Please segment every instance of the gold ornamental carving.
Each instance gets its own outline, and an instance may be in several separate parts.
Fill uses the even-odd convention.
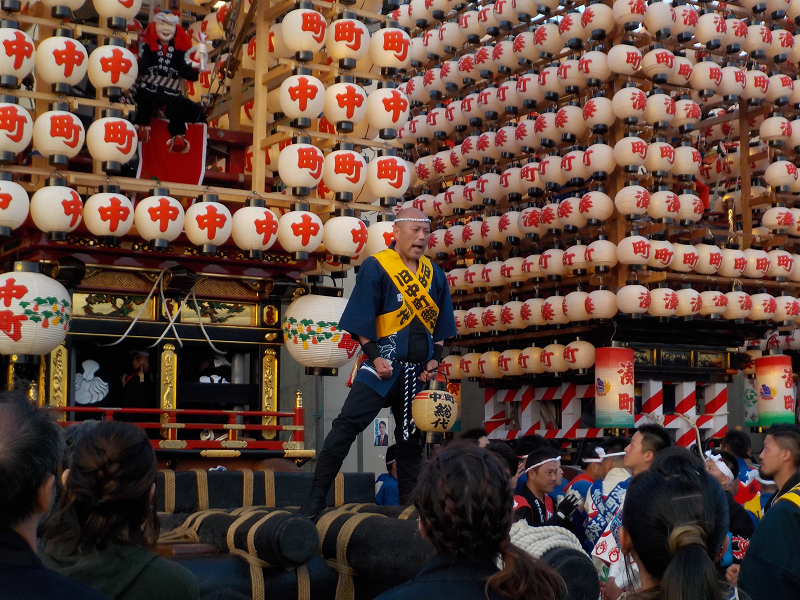
[[[277,411],[278,375],[278,364],[277,355],[274,349],[269,348],[264,351],[262,366],[262,411]],[[262,418],[262,425],[277,425],[277,418],[273,416],[266,416]],[[277,432],[274,430],[265,430],[262,434],[264,439],[275,439]]]
[[[176,401],[177,359],[174,344],[165,344],[162,351],[160,364],[161,368],[160,385],[160,408],[164,410],[176,409]],[[162,430],[162,437],[174,436],[176,432],[173,428],[169,430]],[[169,419],[169,415],[165,413],[161,414],[161,421],[162,425],[167,423]]]
[[[187,445],[186,441],[182,440],[162,440],[158,442],[159,449],[185,449]]]
[[[249,442],[242,440],[225,440],[219,443],[224,448],[246,448]]]
[[[57,407],[67,407],[68,357],[67,348],[62,344],[50,352],[49,361],[49,405]],[[59,412],[56,418],[60,421],[66,421],[66,412]]]

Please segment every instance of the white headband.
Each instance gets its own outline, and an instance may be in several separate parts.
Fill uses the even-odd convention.
[[[180,22],[180,17],[171,12],[162,11],[155,14],[153,18],[153,22],[161,22],[168,23],[174,25],[178,25]]]
[[[724,461],[720,455],[715,455],[711,449],[710,449],[705,452],[705,456],[707,460],[713,461],[717,467],[723,474],[729,478],[729,483],[734,480],[734,476],[730,469]]]
[[[396,218],[393,223],[404,222],[410,222],[429,223],[431,222],[429,218],[414,218],[407,217],[403,218]]]
[[[625,451],[610,453],[606,454],[602,447],[595,448],[599,458],[585,458],[581,460],[581,462],[588,463],[601,463],[604,459],[608,458],[612,458],[626,455]]]
[[[560,455],[559,457],[550,458],[539,462],[533,465],[532,465],[525,470],[526,473],[547,463],[555,461],[560,463],[561,459]]]

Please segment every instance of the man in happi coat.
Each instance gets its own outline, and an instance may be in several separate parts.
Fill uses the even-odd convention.
[[[311,493],[300,511],[312,517],[325,508],[328,491],[357,435],[370,425],[383,407],[391,407],[395,418],[396,457],[400,504],[408,504],[421,468],[423,441],[411,415],[411,402],[424,383],[432,379],[442,357],[444,340],[457,334],[449,289],[444,273],[424,255],[430,234],[430,221],[420,210],[409,208],[398,212],[393,229],[395,240],[390,248],[366,259],[361,265],[353,291],[340,321],[340,326],[360,342],[367,359],[358,370],[350,392],[339,415],[334,421],[317,460]],[[441,414],[439,418],[456,419],[457,415]]]

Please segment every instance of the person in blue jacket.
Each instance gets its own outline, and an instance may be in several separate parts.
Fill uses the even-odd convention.
[[[396,449],[396,445],[393,444],[387,448],[386,459],[386,472],[382,474],[377,478],[376,485],[377,490],[374,504],[390,506],[395,506],[399,505],[399,492],[397,476]]]

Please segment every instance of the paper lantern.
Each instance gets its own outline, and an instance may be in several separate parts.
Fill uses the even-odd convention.
[[[672,169],[675,157],[675,150],[671,144],[662,141],[658,141],[653,143],[649,144],[644,165],[646,169],[657,177],[665,177]],[[654,203],[651,202],[651,208]]]
[[[644,165],[647,156],[648,144],[636,136],[630,135],[619,140],[614,147],[614,158],[617,164],[627,168],[631,171],[637,167]]]
[[[502,269],[503,265],[503,261],[492,261],[482,266],[480,273],[481,280],[490,287],[502,287],[506,282]]]
[[[721,69],[721,81],[719,85],[718,93],[723,96],[723,100],[727,102],[734,102],[736,98],[741,95],[745,88],[746,82],[745,71],[735,66],[726,66]]]
[[[36,52],[36,72],[43,82],[51,84],[51,90],[56,93],[68,93],[70,86],[78,84],[86,74],[88,67],[88,54],[84,46],[78,41],[66,36],[57,35],[52,37],[47,37],[40,42]]]
[[[520,301],[510,301],[502,306],[500,314],[502,324],[506,330],[516,330],[525,328],[526,324],[522,318],[521,313],[524,303]]]
[[[558,55],[562,50],[564,46],[563,42],[560,37],[559,28],[557,24],[553,23],[545,23],[537,26],[533,33],[533,44],[535,49],[539,51],[539,56],[552,57]]]
[[[591,316],[586,309],[586,301],[590,295],[586,292],[578,290],[569,293],[564,298],[564,312],[570,322],[584,322],[589,320]]]
[[[650,239],[651,249],[651,256],[647,263],[650,268],[657,270],[662,270],[668,268],[674,260],[675,254],[673,245],[665,239]]]
[[[764,178],[768,184],[780,192],[788,191],[788,187],[794,184],[797,180],[797,167],[792,163],[785,160],[777,160],[769,165],[764,174]]]
[[[670,270],[681,272],[690,272],[696,267],[699,261],[700,257],[696,248],[687,242],[679,239],[677,243],[673,245],[675,256],[670,266]]]
[[[541,312],[543,321],[549,326],[566,324],[571,320],[566,313],[564,303],[565,297],[558,295],[547,297],[542,304]]]
[[[614,317],[618,313],[616,294],[609,290],[601,288],[589,293],[585,301],[585,310],[590,319],[609,319]]]
[[[648,311],[651,301],[650,291],[643,286],[634,284],[634,285],[629,284],[621,287],[616,294],[618,307],[621,312],[633,315],[642,314]]]
[[[594,241],[587,247],[586,254],[586,259],[589,265],[594,268],[596,272],[606,272],[618,263],[617,248],[614,243],[603,238]]]
[[[409,114],[409,102],[407,96],[400,90],[388,87],[384,87],[373,91],[368,95],[367,104],[367,119],[370,125],[378,129],[381,139],[394,139],[395,131],[400,129],[408,122]]]
[[[488,379],[499,379],[505,375],[504,371],[499,368],[498,361],[500,357],[500,351],[490,351],[481,354],[478,363],[478,369],[481,377]]]
[[[634,387],[634,349],[624,348],[605,347],[595,349],[595,381],[596,425],[600,427],[632,427],[634,423],[635,394]]]
[[[447,386],[446,382],[432,381],[428,388],[416,394],[412,402],[411,413],[414,424],[421,432],[446,432],[452,429],[459,418],[459,407],[455,397],[447,391]]]
[[[473,307],[467,311],[464,317],[464,323],[467,334],[485,333],[488,329],[483,325],[482,316],[484,308],[479,306],[480,307]],[[464,366],[462,363],[462,370],[464,370]]]
[[[641,215],[646,213],[651,201],[651,196],[647,189],[638,185],[630,185],[622,188],[615,196],[614,202],[620,213],[628,215]]]
[[[231,234],[234,242],[239,249],[247,251],[250,258],[260,258],[265,250],[270,249],[278,238],[279,224],[278,216],[274,212],[263,205],[263,201],[255,200],[250,201],[249,205],[238,209],[233,213]]]
[[[689,317],[699,313],[702,307],[702,298],[700,292],[688,286],[686,286],[676,292],[678,304],[675,316],[680,317]]]
[[[690,80],[691,87],[698,92],[702,98],[709,98],[719,91],[719,87],[722,81],[722,68],[715,63],[709,60],[705,60],[696,64],[693,68]]]
[[[354,130],[354,124],[360,123],[367,114],[367,95],[362,87],[348,81],[341,81],[329,87],[324,93],[324,104],[322,109],[327,120],[334,125],[339,132],[350,133]]]
[[[719,248],[714,245],[706,243],[702,243],[695,246],[698,256],[698,261],[694,268],[695,272],[705,275],[712,275],[716,273],[722,261],[722,254]]]
[[[359,255],[367,243],[367,228],[363,221],[351,216],[336,216],[326,222],[323,229],[323,242],[325,249],[336,257],[344,257],[353,258]]]
[[[521,376],[524,372],[521,365],[519,363],[519,357],[522,351],[515,349],[511,349],[500,353],[500,355],[497,359],[497,368],[499,372],[499,376],[504,376],[508,377]]]
[[[170,242],[176,239],[181,233],[184,227],[185,215],[184,210],[180,202],[174,198],[166,195],[167,189],[155,188],[150,192],[154,194],[145,198],[136,204],[134,216],[134,221],[138,234],[152,245],[154,249],[166,250]]]
[[[579,207],[581,200],[579,197],[571,197],[563,200],[558,204],[557,214],[561,225],[567,232],[574,232],[584,227],[587,223],[587,218],[580,212]]]
[[[371,256],[388,248],[394,240],[393,225],[393,221],[383,220],[371,224],[367,229],[367,243],[364,249],[364,254]],[[444,237],[442,229],[431,233],[431,237],[441,234],[442,239]],[[442,250],[446,253],[446,248]]]
[[[348,18],[343,18],[335,21],[327,27],[325,45],[328,55],[339,64],[340,68],[350,69],[355,67],[355,63],[365,57],[369,51],[370,43],[370,34],[365,24],[360,21],[353,15]]]
[[[540,255],[539,262],[539,266],[543,274],[549,277],[560,277],[566,275],[566,268],[563,263],[563,258],[565,251],[557,248],[552,248],[545,251]]]
[[[705,208],[703,201],[697,195],[690,193],[685,193],[678,196],[679,208],[677,218],[683,223],[693,223],[700,220],[703,216]]]
[[[410,173],[402,159],[392,155],[385,155],[372,159],[367,166],[366,188],[374,195],[380,198],[394,198],[402,196],[410,185]]]
[[[66,181],[62,179],[54,178],[49,180],[50,184],[40,188],[32,195],[30,202],[30,214],[36,227],[42,231],[49,233],[56,239],[65,240],[65,233],[75,230],[82,220],[83,202],[77,192],[65,185]]]
[[[612,216],[614,208],[614,203],[608,195],[601,191],[596,190],[588,192],[582,196],[578,205],[579,212],[589,221],[596,222],[604,221]]]
[[[138,146],[138,136],[134,125],[128,120],[116,117],[105,117],[100,119],[93,121],[86,133],[86,144],[93,159],[101,162],[101,168],[108,173],[119,173],[123,165],[131,160],[137,152]]]
[[[583,158],[584,164],[592,173],[594,179],[603,179],[613,172],[617,164],[612,147],[602,143],[598,143],[590,146],[585,150]]]
[[[481,313],[481,321],[485,330],[491,332],[497,332],[505,330],[506,328],[502,321],[501,315],[502,305],[498,304],[492,304],[492,305],[485,307]]]
[[[53,110],[40,114],[34,123],[33,130],[33,139],[34,147],[44,156],[48,157],[51,165],[56,166],[67,166],[69,158],[76,156],[82,148],[85,138],[84,128],[79,118],[75,115],[65,110]]]
[[[622,239],[617,246],[617,256],[620,263],[631,265],[646,265],[651,255],[651,248],[649,240],[639,235],[631,235]]]
[[[0,355],[44,355],[49,353],[64,341],[71,322],[72,308],[70,295],[60,283],[39,273],[25,270],[37,266],[30,263],[15,263],[15,271],[0,275],[0,289],[5,290],[4,299],[4,315],[6,325],[0,338]]]
[[[358,352],[359,343],[339,327],[339,322],[347,302],[346,298],[330,297],[310,294],[302,296],[291,303],[286,310],[283,322],[284,346],[295,361],[317,373],[322,369],[338,369],[348,363]]]
[[[612,47],[607,53],[608,59],[608,65],[613,72],[628,76],[633,75],[638,71],[642,63],[642,54],[640,50],[634,46],[625,44],[619,44]]]
[[[767,274],[767,276],[772,278],[781,277],[787,278],[791,272],[794,265],[794,257],[788,252],[781,249],[775,249],[768,252],[770,264]]]
[[[109,44],[97,47],[89,56],[87,72],[91,83],[96,89],[103,89],[106,96],[112,98],[119,96],[133,85],[138,75],[138,61],[135,55],[124,46],[115,45],[109,42]],[[114,4],[120,4],[115,0]]]
[[[714,12],[710,12],[699,16],[697,25],[694,32],[695,39],[702,44],[706,45],[708,49],[713,50],[721,47],[721,42],[727,31],[726,23],[723,16]]]
[[[647,98],[645,94],[635,86],[629,86],[623,88],[614,94],[612,102],[612,108],[617,118],[621,119],[627,124],[636,124],[640,118],[643,118],[647,102]]]
[[[447,377],[449,381],[460,380],[463,376],[460,366],[461,355],[450,355],[443,358],[439,364],[438,371]]]
[[[543,326],[547,324],[547,321],[543,320],[541,307],[543,306],[545,299],[538,297],[528,299],[524,302],[520,312],[521,317],[526,326]]]
[[[545,372],[544,366],[541,360],[541,354],[543,349],[538,347],[528,347],[523,349],[518,356],[518,363],[524,374],[540,374]]]
[[[717,290],[707,290],[700,293],[700,304],[699,314],[706,316],[712,316],[713,319],[716,316],[725,314],[729,303],[729,298],[723,293]]]
[[[766,427],[776,423],[795,423],[795,396],[793,380],[792,361],[790,356],[781,354],[774,354],[755,359],[755,371],[758,400],[759,426]]]
[[[648,5],[643,22],[645,27],[650,34],[658,39],[663,39],[671,37],[671,31],[676,22],[676,14],[671,5],[664,2],[654,2]]]
[[[674,54],[668,50],[661,48],[655,48],[643,56],[641,68],[645,75],[658,84],[666,83],[674,71],[676,66]]]
[[[758,248],[748,248],[743,251],[747,259],[747,265],[744,271],[745,278],[758,279],[766,276],[769,270],[771,262],[768,253]]]
[[[569,369],[578,370],[583,370],[591,368],[595,362],[595,349],[593,345],[586,341],[578,340],[569,343],[564,350],[564,359]]]
[[[578,73],[586,82],[590,86],[597,87],[611,76],[612,72],[608,64],[608,59],[605,53],[597,51],[590,51],[583,54],[579,60],[578,69]]]
[[[764,72],[754,69],[745,72],[745,87],[742,93],[742,97],[748,100],[762,100],[766,98],[769,86],[769,78]],[[770,33],[768,29],[766,31]]]
[[[207,194],[205,202],[202,198],[187,209],[185,216],[184,228],[187,236],[194,245],[201,247],[201,254],[214,255],[218,246],[224,245],[231,236],[233,225],[232,215],[225,205],[216,201],[216,194]]]
[[[0,55],[0,85],[17,88],[22,80],[30,74],[36,61],[36,52],[33,41],[27,33],[18,29],[9,27],[10,21],[4,21],[5,26],[0,29],[0,42],[5,50]]]
[[[751,295],[752,309],[750,312],[749,317],[752,321],[764,321],[772,319],[777,310],[777,304],[774,296],[767,293],[760,293]]]
[[[562,373],[568,370],[569,366],[564,357],[565,345],[555,343],[545,346],[540,353],[539,359],[543,367],[545,372],[552,373]]]
[[[24,108],[16,104],[6,103],[0,103],[0,118],[4,125],[0,132],[0,163],[13,162],[17,154],[27,148],[32,138],[34,124],[29,112]]]
[[[324,157],[323,180],[328,188],[337,194],[336,199],[342,201],[349,201],[361,191],[367,179],[367,163],[361,154],[350,149],[343,149],[331,152]]]
[[[401,29],[392,27],[385,27],[374,32],[370,38],[369,49],[369,55],[374,64],[382,68],[403,69],[409,66],[411,60],[409,52],[411,41],[407,33]]]
[[[454,310],[454,318],[457,330],[457,335],[461,336],[468,335],[464,324],[464,317],[466,314],[466,310]]]
[[[311,120],[316,119],[323,112],[326,102],[326,93],[324,85],[316,78],[308,74],[304,73],[288,77],[280,86],[279,97],[281,112],[285,113],[290,119],[304,119],[297,122],[304,127],[310,126]],[[354,112],[356,108],[354,99],[345,103],[346,107],[352,106]],[[358,96],[358,93],[353,93],[351,97]],[[364,96],[359,96],[363,100]]]
[[[299,60],[307,61],[313,59],[313,53],[320,51],[325,43],[327,25],[324,17],[319,12],[305,8],[298,8],[287,13],[282,20],[283,41],[289,51],[294,53]]]
[[[732,278],[741,277],[745,270],[747,265],[747,258],[744,252],[737,247],[733,248],[727,247],[721,250],[722,254],[722,261],[718,270],[718,274],[724,277],[728,277]]]
[[[644,114],[644,120],[658,128],[664,128],[668,126],[676,116],[676,107],[674,99],[667,95],[659,92],[648,97]]]
[[[676,18],[671,27],[671,35],[676,38],[679,42],[684,43],[689,42],[693,37],[694,32],[698,23],[698,15],[696,9],[691,5],[677,5],[674,8]]]
[[[800,314],[800,302],[795,298],[790,295],[787,294],[776,297],[776,311],[772,318],[773,321],[777,323],[782,323],[796,320]]]
[[[595,133],[603,133],[607,132],[616,119],[616,116],[613,109],[613,104],[611,99],[601,96],[587,100],[583,107],[583,117],[587,126],[591,128]]]
[[[668,317],[674,315],[678,308],[678,295],[674,290],[664,287],[659,287],[650,291],[650,304],[648,308],[648,313],[656,317]]]
[[[692,177],[697,174],[700,168],[702,160],[700,152],[691,146],[686,145],[675,148],[675,158],[672,170],[673,175],[677,177]]]
[[[687,133],[693,130],[696,124],[700,121],[702,114],[699,105],[692,100],[685,99],[676,101],[676,115],[672,122],[672,126],[678,128],[681,133]]]
[[[278,171],[282,180],[286,185],[296,189],[294,195],[308,195],[310,189],[316,187],[322,179],[324,163],[324,156],[321,150],[309,143],[293,143],[281,150],[278,161]]]
[[[537,207],[528,207],[521,212],[518,219],[518,225],[521,232],[525,234],[543,235],[547,231],[547,227],[541,220],[541,209]]]
[[[740,290],[735,290],[724,295],[725,299],[723,317],[729,320],[742,320],[748,317],[753,307],[752,299],[750,295]],[[705,311],[706,302],[705,298],[703,299],[704,305],[701,314]]]
[[[93,195],[86,200],[83,211],[83,221],[91,233],[99,237],[122,237],[129,232],[134,223],[134,214],[133,203],[124,195],[114,192],[102,192]],[[2,192],[4,186],[0,186],[0,192]]]

